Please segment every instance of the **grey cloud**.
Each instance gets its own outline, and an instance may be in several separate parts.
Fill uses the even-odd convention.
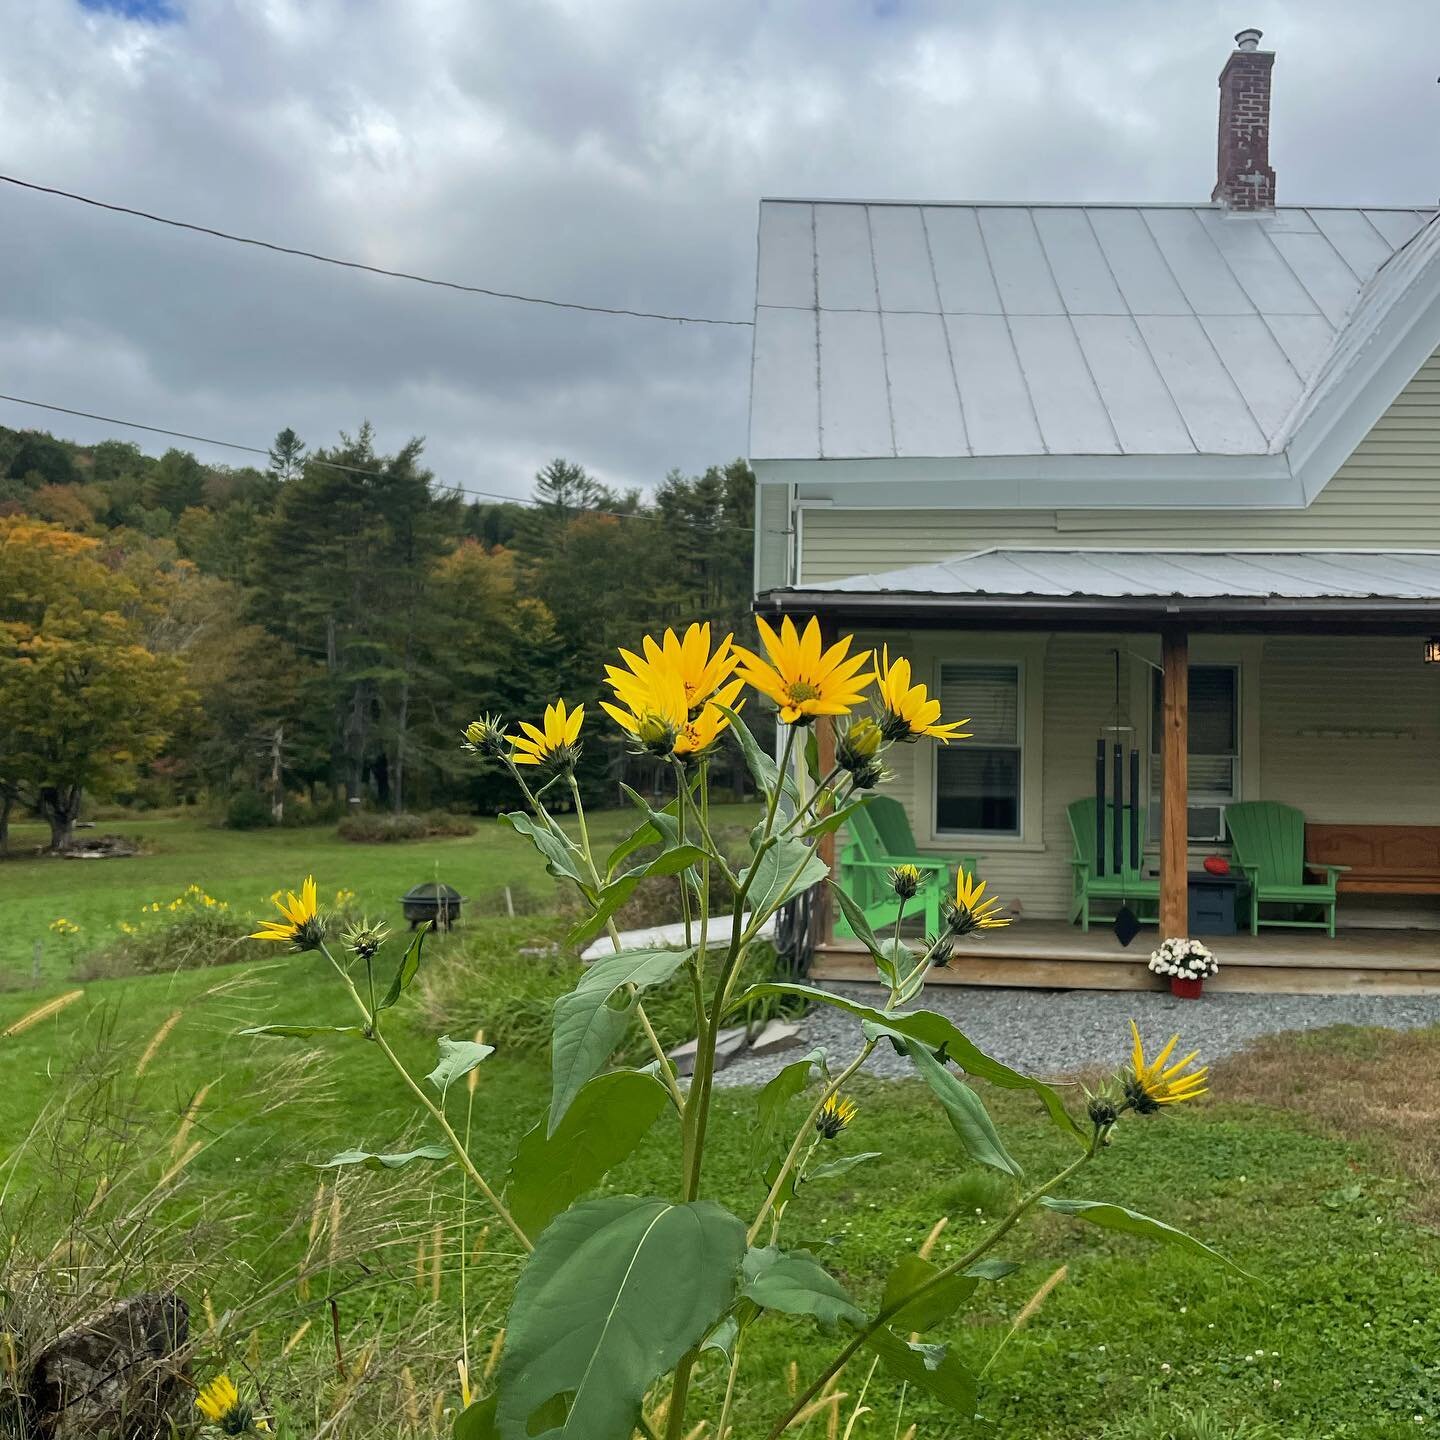
[[[681,3],[677,0],[510,4],[445,0],[359,5],[334,0],[192,1],[180,23],[157,27],[68,5],[1,0],[0,115],[4,169],[43,181],[332,253],[508,288],[604,304],[744,316],[752,303],[756,201],[764,193],[954,198],[1204,198],[1213,176],[1215,81],[1232,29],[1259,17],[1278,53],[1273,154],[1283,200],[1427,203],[1440,187],[1432,161],[1440,14],[1428,0],[1396,0],[1359,10],[1338,0],[1270,1],[1256,18],[1195,0],[1062,3]],[[568,453],[620,484],[653,485],[672,464],[692,469],[744,452],[747,333],[609,319],[446,294],[241,250],[8,190],[0,198],[0,390],[263,444],[285,422],[318,443],[370,416],[387,446],[421,432],[444,478],[519,494],[550,454]],[[104,427],[55,419],[56,432],[92,437]],[[48,423],[4,406],[5,423]]]

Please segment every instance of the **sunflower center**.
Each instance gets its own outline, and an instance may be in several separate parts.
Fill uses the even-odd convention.
[[[797,679],[790,682],[786,688],[786,696],[792,703],[797,704],[815,700],[820,698],[821,692],[817,686],[807,680]]]

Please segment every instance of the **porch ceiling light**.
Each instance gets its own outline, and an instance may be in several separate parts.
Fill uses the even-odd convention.
[[[1428,664],[1440,664],[1440,636],[1432,636],[1427,639],[1424,648],[1424,661]]]

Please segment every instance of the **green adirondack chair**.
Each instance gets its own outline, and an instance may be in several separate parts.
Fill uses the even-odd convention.
[[[1232,804],[1225,812],[1236,861],[1250,883],[1250,919],[1252,936],[1263,926],[1291,926],[1326,929],[1331,938],[1335,937],[1335,923],[1337,877],[1350,867],[1335,865],[1307,865],[1304,856],[1304,815],[1300,810],[1277,802],[1261,801]],[[1319,907],[1326,918],[1319,920],[1261,918],[1261,904]],[[1324,882],[1306,881],[1307,870],[1326,873]]]
[[[1079,920],[1083,931],[1089,932],[1092,902],[1099,901],[1118,912],[1121,906],[1129,904],[1139,919],[1158,921],[1159,881],[1144,876],[1138,863],[1130,863],[1127,837],[1125,863],[1118,874],[1113,870],[1113,846],[1115,807],[1112,802],[1106,805],[1104,874],[1097,874],[1096,853],[1096,799],[1092,796],[1072,802],[1066,809],[1073,838],[1071,921]],[[1139,819],[1139,851],[1143,855],[1145,843],[1146,815],[1142,807]]]
[[[921,889],[906,907],[908,915],[922,913],[927,935],[938,935],[941,924],[941,904],[951,890],[953,862],[933,855],[919,855],[904,807],[892,797],[878,797],[846,820],[847,844],[840,857],[839,878],[842,888],[859,904],[872,930],[895,924],[900,904],[887,880],[888,872],[898,864],[909,863],[921,871]],[[834,921],[838,935],[853,934],[840,912]],[[963,857],[957,862],[973,874],[976,868],[975,857]]]

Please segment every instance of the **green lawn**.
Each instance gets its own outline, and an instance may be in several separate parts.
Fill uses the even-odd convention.
[[[498,820],[478,817],[473,836],[377,845],[353,843],[337,838],[333,826],[236,832],[212,826],[199,818],[102,821],[96,831],[137,837],[148,851],[138,857],[102,860],[12,859],[0,862],[0,978],[29,976],[37,940],[41,945],[41,973],[64,976],[75,959],[115,938],[119,922],[141,923],[140,907],[157,901],[164,905],[195,883],[243,916],[261,914],[276,888],[297,888],[306,874],[314,873],[324,902],[342,888],[357,892],[356,906],[375,918],[399,919],[398,898],[415,884],[440,878],[473,900],[472,915],[504,914],[503,889],[508,885],[518,904],[557,892],[533,850]],[[596,813],[591,823],[597,849],[634,829],[636,814],[629,810]],[[11,849],[18,855],[45,842],[49,830],[24,824],[13,827]],[[753,824],[753,805],[719,806],[719,827]],[[79,934],[59,937],[49,926],[59,917],[79,926]]]
[[[414,1105],[363,1041],[250,1041],[237,1031],[268,1020],[343,1023],[352,1019],[323,959],[265,954],[263,960],[209,971],[91,983],[79,1003],[1,1043],[1,1221],[16,1255],[43,1255],[46,1285],[96,1272],[95,1256],[118,1235],[142,1235],[121,1285],[178,1283],[206,1335],[196,1373],[221,1365],[263,1387],[286,1435],[316,1434],[336,1407],[353,1403],[356,1421],[327,1435],[432,1437],[431,1398],[454,1405],[461,1327],[456,1171],[413,1167],[379,1177],[314,1168],[341,1148],[404,1149],[427,1138]],[[1386,1440],[1440,1426],[1440,1373],[1433,1318],[1440,1313],[1440,1240],[1415,1217],[1429,1194],[1434,1128],[1440,1031],[1402,1038],[1351,1030],[1284,1040],[1219,1068],[1212,1098],[1143,1121],[1131,1119],[1071,1195],[1116,1200],[1186,1227],[1259,1277],[1252,1287],[1210,1264],[1048,1215],[1007,1238],[1002,1252],[1023,1268],[983,1290],[973,1311],[945,1336],[979,1369],[1023,1303],[1062,1262],[1067,1276],[988,1375],[981,1402],[1001,1440]],[[434,862],[466,892],[544,881],[516,836],[486,827],[475,839],[372,849],[301,831],[238,836],[155,824],[155,853],[136,862],[12,862],[0,867],[5,912],[103,925],[193,879],[246,905],[312,867],[326,890],[346,884],[377,910]],[[881,1151],[883,1158],[833,1183],[808,1187],[787,1216],[785,1243],[812,1247],[862,1303],[875,1303],[890,1258],[918,1246],[937,1219],[949,1217],[937,1253],[959,1253],[1004,1212],[1008,1183],[967,1163],[928,1092],[912,1084],[859,1084],[860,1116],[835,1149]],[[499,1181],[517,1137],[542,1114],[549,1077],[543,1053],[502,1053],[483,1066],[470,1123],[480,1167]],[[809,1326],[768,1318],[748,1342],[735,1440],[757,1440],[782,1403],[792,1360],[804,1385],[839,1343]],[[721,1092],[712,1129],[707,1192],[748,1216],[762,1197],[753,1164],[753,1093]],[[496,1335],[515,1262],[497,1229],[479,1246],[473,1206],[465,1239],[471,1364],[477,1374]],[[933,1408],[876,1372],[851,1440],[894,1440],[917,1422],[921,1440],[962,1440]],[[1024,1099],[986,1089],[986,1101],[1030,1177],[1058,1164],[1063,1143]],[[650,1149],[607,1178],[606,1189],[669,1194],[677,1166],[675,1125],[662,1119]],[[462,942],[479,959],[550,939],[563,927],[536,917],[473,922]],[[394,1013],[394,1043],[419,1074],[433,1063],[433,1042],[408,999]],[[715,1420],[724,1375],[715,1360],[702,1366],[692,1414]],[[55,980],[33,992],[0,996],[0,1030],[63,986]],[[285,1287],[252,1311],[253,1297],[290,1276],[307,1251],[321,1262],[305,1293]],[[134,1070],[159,1026],[179,1015],[138,1081]],[[347,1370],[337,1373],[328,1301],[334,1297]],[[867,1377],[863,1363],[842,1377],[851,1400]],[[150,1187],[198,1144],[194,1154],[153,1198]],[[833,1435],[823,1414],[801,1432],[809,1440]],[[116,1224],[118,1213],[140,1215],[159,1232]],[[55,1247],[70,1226],[86,1232],[85,1244]],[[465,1123],[465,1095],[451,1093],[452,1118]],[[452,964],[453,950],[434,948],[427,964]],[[10,964],[27,945],[5,935]],[[6,1294],[21,1290],[12,1254]]]

